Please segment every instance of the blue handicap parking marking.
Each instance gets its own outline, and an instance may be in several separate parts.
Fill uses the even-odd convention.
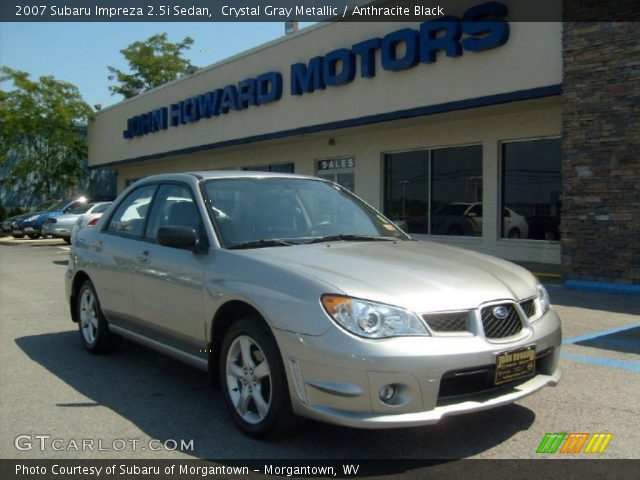
[[[569,338],[563,340],[563,345],[576,345],[625,353],[640,355],[640,323],[635,323]],[[566,360],[614,368],[622,369],[634,372],[640,372],[640,361],[634,360],[623,360],[606,358],[587,355],[580,355],[561,352],[560,358]]]

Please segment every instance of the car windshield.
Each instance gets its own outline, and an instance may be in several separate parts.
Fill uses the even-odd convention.
[[[68,214],[73,214],[77,215],[85,213],[90,209],[91,205],[92,204],[84,203],[77,203],[73,205],[65,212]]]
[[[98,213],[102,213],[106,211],[109,207],[111,204],[111,202],[107,203],[97,204],[91,204],[95,207],[91,210],[91,213],[97,214]]]
[[[256,248],[270,246],[281,246],[337,240],[368,241],[402,239],[410,239],[384,216],[360,201],[346,190],[338,185],[319,180],[299,178],[263,177],[259,178],[227,178],[210,180],[204,183],[203,192],[212,217],[225,247],[230,248]]]

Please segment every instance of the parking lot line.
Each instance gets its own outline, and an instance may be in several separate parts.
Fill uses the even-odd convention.
[[[573,344],[584,341],[592,340],[604,336],[640,327],[640,323],[633,323],[609,329],[602,330],[587,334],[570,338],[564,339],[562,343],[565,345]]]
[[[640,361],[624,360],[612,359],[592,356],[571,354],[561,351],[560,358],[564,360],[574,361],[594,365],[603,366],[636,372],[640,372]]]

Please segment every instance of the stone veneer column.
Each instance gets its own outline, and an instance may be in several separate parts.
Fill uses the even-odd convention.
[[[562,266],[565,279],[577,279],[636,284],[640,283],[640,22],[565,22],[563,34],[563,128],[562,151],[563,207],[561,227],[562,241]],[[565,2],[565,18],[576,18],[575,12],[567,11],[575,2]]]

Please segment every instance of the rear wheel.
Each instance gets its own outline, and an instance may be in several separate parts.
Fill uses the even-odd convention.
[[[108,324],[101,310],[99,301],[93,285],[90,280],[85,280],[80,289],[77,295],[77,302],[76,306],[80,337],[85,348],[92,353],[108,353],[114,350],[119,345],[120,337],[114,334],[109,331]]]
[[[279,350],[269,331],[259,320],[247,318],[240,320],[229,328],[222,343],[219,365],[220,370],[219,375],[226,404],[233,419],[243,432],[253,437],[260,438],[280,435],[295,428],[300,421],[292,412],[285,372]]]

